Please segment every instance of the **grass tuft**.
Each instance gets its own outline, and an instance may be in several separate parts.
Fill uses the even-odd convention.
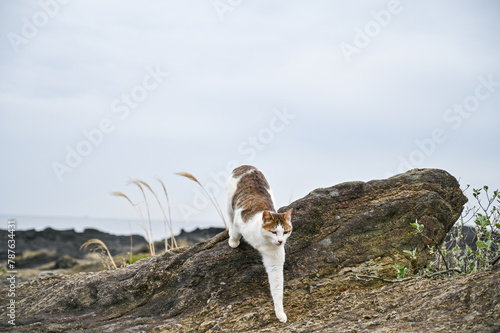
[[[143,185],[148,187],[149,188],[151,187],[148,185],[143,181],[130,178],[128,182],[127,181],[127,185],[136,185],[140,190],[143,196],[144,202],[145,203],[148,217],[149,230],[149,234],[147,230],[147,226],[144,222],[143,227],[148,235],[148,242],[149,250],[152,256],[156,255],[155,250],[154,243],[151,237],[153,233],[150,212],[149,205],[146,194],[143,188]]]
[[[163,215],[165,230],[165,252],[170,248],[177,248],[178,246],[173,232],[173,228],[170,203],[165,184],[159,177],[155,179],[161,184],[167,203],[166,210],[158,195],[148,183],[142,180],[130,178],[125,185],[134,185],[138,187],[142,194],[147,211],[148,223],[145,220],[141,210],[131,199],[122,192],[112,192],[111,194],[115,196],[123,197],[128,200],[130,204],[134,207],[142,222],[142,227],[145,231],[148,243],[148,249],[151,256],[155,256],[155,247],[152,238],[153,233],[150,212],[150,208],[145,189],[153,195],[157,202]],[[167,229],[170,233],[170,237],[171,243],[168,245]],[[165,212],[168,211],[168,214]]]
[[[126,195],[122,192],[118,191],[114,192],[112,192],[111,195],[125,198],[132,205],[136,211],[136,212],[140,218],[142,223],[142,227],[146,234],[147,241],[148,243],[148,249],[151,255],[154,255],[154,244],[147,228],[147,226],[141,211],[133,201]]]
[[[164,209],[155,193],[153,192],[159,204],[164,217],[165,227],[165,250],[167,250],[168,246],[167,242],[166,233],[167,225],[170,230],[171,239],[171,243],[170,247],[173,248],[177,248],[178,246],[173,232],[173,228],[171,214],[170,203],[167,191],[163,181],[159,178],[155,178],[161,185],[166,198],[167,205],[168,211],[168,220],[167,218]]]
[[[98,239],[90,239],[81,246],[80,249],[83,249],[85,252],[89,246],[96,245],[93,249],[89,250],[92,252],[99,251],[106,252],[108,256],[110,262],[114,268],[114,269],[118,269],[113,258],[111,255],[109,250],[104,242]]]

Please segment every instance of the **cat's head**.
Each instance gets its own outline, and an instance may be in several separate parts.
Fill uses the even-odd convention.
[[[262,227],[262,233],[269,241],[275,245],[279,246],[284,245],[287,239],[290,235],[292,231],[291,217],[293,209],[291,209],[284,213],[277,213],[268,211],[264,211],[262,217],[263,222]]]

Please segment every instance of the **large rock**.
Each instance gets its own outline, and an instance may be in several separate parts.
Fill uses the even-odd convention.
[[[414,281],[382,288],[379,280],[358,280],[352,272],[369,272],[373,274],[387,274],[386,265],[405,261],[401,251],[416,249],[420,254],[413,266],[420,267],[428,262],[427,245],[438,245],[460,214],[466,201],[455,178],[443,170],[415,170],[387,179],[368,182],[352,182],[314,191],[282,210],[294,208],[294,230],[289,240],[285,270],[285,307],[289,320],[286,327],[275,320],[265,272],[258,253],[244,242],[235,250],[227,245],[227,233],[223,232],[210,240],[187,249],[173,250],[159,256],[144,259],[128,267],[114,271],[50,277],[32,281],[17,287],[16,329],[27,332],[94,331],[104,332],[173,331],[275,331],[280,328],[293,328],[298,331],[341,330],[357,325],[359,330],[391,327],[395,330],[418,331],[437,327],[450,330],[460,327],[491,327],[499,324],[499,270],[492,270],[472,276],[458,276],[441,283],[434,281]],[[425,237],[415,234],[410,224],[416,220],[425,225]],[[3,301],[1,317],[5,318],[6,290],[0,296]],[[430,309],[440,309],[438,321],[432,319]],[[428,321],[428,328],[415,324]],[[9,325],[2,321],[0,327],[9,329]],[[415,300],[415,308],[405,302]],[[460,282],[460,288],[454,288]]]
[[[403,250],[417,249],[418,260],[413,263],[416,270],[428,263],[428,246],[440,244],[448,231],[458,219],[467,200],[460,189],[457,180],[446,171],[431,169],[417,169],[383,180],[375,180],[368,182],[349,182],[326,188],[316,189],[305,197],[281,209],[281,212],[294,207],[293,223],[300,236],[295,231],[289,255],[300,254],[302,260],[289,260],[294,275],[311,274],[311,266],[321,274],[329,273],[345,266],[353,266],[372,259],[389,259],[394,262],[399,261]],[[410,224],[416,221],[424,225],[424,236],[415,234]]]

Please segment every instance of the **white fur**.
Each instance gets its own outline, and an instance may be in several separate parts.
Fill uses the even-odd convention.
[[[285,234],[282,226],[278,226],[275,231],[277,233],[270,232],[262,228],[262,216],[263,212],[259,212],[246,222],[243,222],[241,215],[241,209],[232,210],[232,199],[237,187],[238,179],[231,176],[228,181],[227,188],[229,221],[228,225],[229,233],[229,244],[232,248],[236,248],[240,243],[240,238],[243,236],[250,245],[259,251],[263,259],[263,263],[265,267],[268,277],[276,315],[281,322],[287,322],[287,317],[284,311],[283,302],[283,267],[285,259],[285,251],[284,247],[286,240],[291,233]],[[271,191],[269,191],[274,207],[274,197]],[[254,172],[253,170],[248,172]]]

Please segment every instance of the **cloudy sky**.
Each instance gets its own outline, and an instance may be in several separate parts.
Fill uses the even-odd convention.
[[[347,181],[379,179],[415,168],[443,168],[459,179],[462,185],[500,187],[500,110],[500,6],[497,1],[297,1],[234,0],[172,1],[94,1],[42,0],[0,2],[0,214],[15,217],[20,215],[116,218],[134,218],[136,212],[124,199],[111,196],[111,191],[123,191],[144,210],[140,190],[125,183],[130,177],[145,180],[161,195],[161,187],[155,178],[160,177],[168,189],[174,222],[183,227],[221,225],[214,208],[208,204],[195,183],[173,174],[182,170],[194,174],[216,197],[225,212],[224,179],[236,164],[254,164],[266,174],[280,207],[318,187],[326,187]],[[151,213],[155,219],[162,216],[150,196]]]

